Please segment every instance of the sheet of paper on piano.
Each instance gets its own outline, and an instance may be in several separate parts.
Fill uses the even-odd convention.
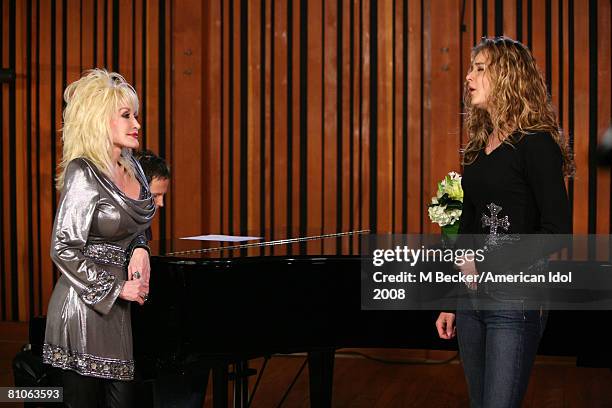
[[[245,241],[260,240],[264,237],[241,236],[219,235],[209,234],[211,235],[204,235],[187,237],[179,238],[189,240],[208,241],[231,242],[240,242]]]

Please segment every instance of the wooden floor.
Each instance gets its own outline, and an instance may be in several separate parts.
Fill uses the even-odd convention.
[[[340,408],[385,408],[420,407],[424,408],[469,407],[465,381],[460,363],[453,353],[416,350],[385,350],[359,349],[361,350],[342,350],[349,353],[339,353],[335,361],[333,406]],[[524,404],[524,408],[585,408],[612,407],[612,371],[608,369],[576,368],[573,359],[557,357],[538,357]],[[252,405],[253,408],[276,408],[304,361],[305,356],[301,355],[275,356],[268,362]],[[0,323],[0,386],[13,386],[11,362],[14,355],[27,340],[27,325],[22,323]],[[292,408],[310,407],[307,384],[308,373],[305,367],[281,407]],[[259,369],[263,362],[263,358],[251,362],[250,366]],[[212,407],[210,384],[205,407]],[[451,360],[440,365],[431,361]],[[10,404],[0,404],[0,407],[10,407]],[[251,386],[256,378],[252,377]]]

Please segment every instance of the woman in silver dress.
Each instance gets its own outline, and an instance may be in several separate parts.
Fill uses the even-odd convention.
[[[130,152],[139,146],[137,116],[139,104],[136,92],[121,75],[94,68],[68,87],[64,92],[63,156],[57,181],[61,196],[52,231],[51,256],[61,274],[50,299],[43,356],[45,362],[63,370],[64,401],[71,407],[96,406],[102,399],[109,406],[130,406],[134,403],[130,384],[134,374],[130,305],[134,301],[142,305],[147,299],[149,287],[149,254],[144,235],[155,213],[155,206],[141,167]]]

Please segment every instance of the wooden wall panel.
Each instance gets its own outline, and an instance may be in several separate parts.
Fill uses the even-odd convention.
[[[568,182],[576,233],[610,233],[610,169],[595,167],[594,150],[610,122],[610,3],[606,0],[520,0],[384,1],[362,0],[303,1],[261,0],[65,0],[0,1],[0,62],[15,72],[16,80],[0,84],[0,168],[3,174],[0,189],[0,319],[21,320],[44,312],[57,274],[48,258],[50,233],[58,197],[53,185],[61,148],[60,133],[63,89],[84,70],[96,66],[120,71],[134,84],[141,98],[142,145],[164,155],[172,167],[173,179],[165,210],[153,222],[155,237],[174,237],[204,233],[298,236],[363,229],[384,232],[418,233],[438,230],[427,219],[426,206],[439,180],[448,170],[459,170],[459,150],[466,140],[461,128],[462,87],[472,47],[483,36],[506,34],[529,44],[548,83],[564,132],[574,145],[578,174]],[[260,254],[278,254],[271,247]]]

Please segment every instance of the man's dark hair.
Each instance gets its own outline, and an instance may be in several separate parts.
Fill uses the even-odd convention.
[[[153,178],[166,179],[170,179],[170,170],[165,160],[149,150],[133,151],[134,157],[140,162],[148,182],[150,184]]]

